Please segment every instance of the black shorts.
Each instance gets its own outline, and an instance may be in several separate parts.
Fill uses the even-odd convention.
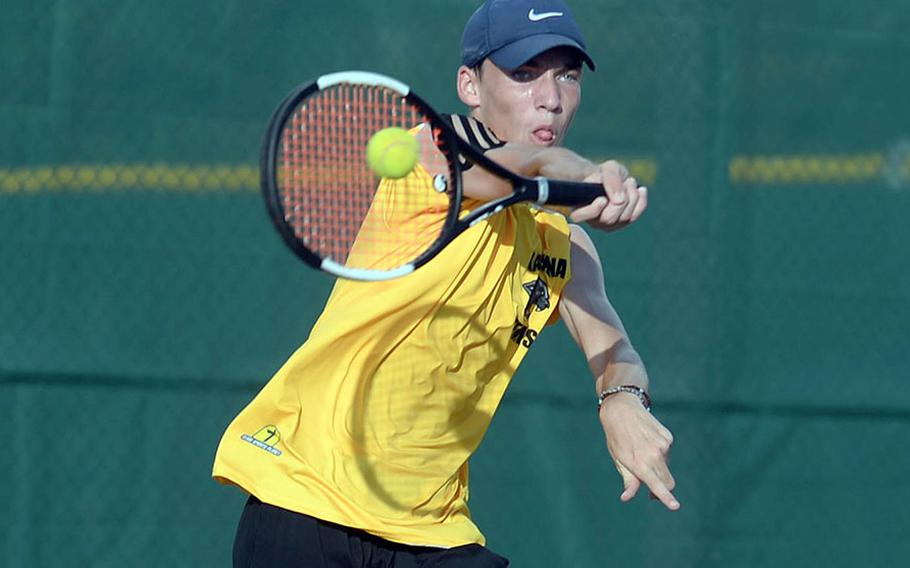
[[[447,549],[404,545],[385,540],[360,530],[331,523],[263,503],[254,497],[250,497],[241,516],[234,545],[233,560],[234,568],[290,568],[307,567],[332,568],[336,567],[391,568],[431,567],[450,568],[498,568],[508,566],[509,561],[476,543]]]

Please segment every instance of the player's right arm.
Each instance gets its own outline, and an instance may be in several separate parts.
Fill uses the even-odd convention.
[[[507,169],[526,177],[540,176],[560,180],[599,183],[603,184],[606,197],[597,199],[588,205],[574,209],[571,214],[571,219],[576,222],[587,222],[598,229],[611,230],[621,228],[637,220],[647,207],[647,188],[639,188],[636,181],[622,164],[612,160],[596,164],[565,148],[559,147],[543,147],[525,144],[508,143],[502,146],[486,151],[485,156]],[[463,186],[466,197],[490,201],[509,195],[513,191],[509,182],[479,167],[472,167],[463,172]]]
[[[597,172],[597,165],[565,148],[557,147],[543,147],[524,144],[506,143],[505,145],[485,151],[485,156],[507,169],[526,177],[535,177],[540,176],[569,181],[582,181]],[[509,182],[487,171],[481,167],[472,167],[463,172],[464,190],[468,197],[488,201],[504,197],[512,193],[512,188]]]

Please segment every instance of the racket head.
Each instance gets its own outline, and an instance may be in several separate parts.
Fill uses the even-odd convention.
[[[445,245],[457,221],[462,198],[460,169],[456,159],[458,144],[440,116],[403,83],[375,73],[348,71],[326,75],[294,89],[275,110],[264,138],[260,162],[261,184],[271,220],[289,248],[309,265],[339,277],[357,280],[384,280],[406,275],[433,257]],[[418,163],[410,174],[398,180],[381,180],[366,164],[366,145],[375,132],[391,126],[407,129],[419,142],[420,152]]]

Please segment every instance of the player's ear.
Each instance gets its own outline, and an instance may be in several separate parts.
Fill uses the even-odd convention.
[[[456,84],[458,95],[461,101],[467,106],[472,109],[480,106],[480,99],[478,89],[480,79],[475,70],[463,65],[458,68]]]

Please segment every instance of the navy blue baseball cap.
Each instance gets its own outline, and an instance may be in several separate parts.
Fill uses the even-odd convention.
[[[592,71],[596,66],[588,53],[581,31],[565,3],[560,0],[486,0],[471,17],[465,27],[462,39],[462,64],[472,68],[488,57],[499,67],[506,70],[516,69],[531,59],[549,49],[562,46],[574,48]]]

